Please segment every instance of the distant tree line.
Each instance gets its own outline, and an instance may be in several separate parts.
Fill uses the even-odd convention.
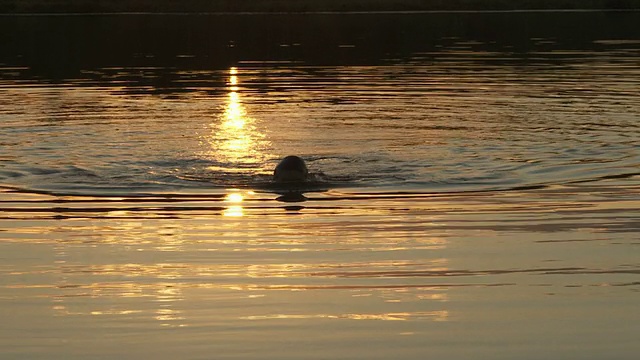
[[[170,12],[286,12],[326,12],[369,11],[420,11],[453,10],[534,10],[557,9],[596,9],[609,10],[640,9],[640,0],[0,0],[0,13],[71,13]]]

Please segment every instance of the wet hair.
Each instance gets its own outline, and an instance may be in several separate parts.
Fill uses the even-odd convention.
[[[283,158],[275,168],[274,171],[274,181],[279,182],[301,182],[307,180],[308,174],[308,169],[303,159],[297,156],[291,155]]]

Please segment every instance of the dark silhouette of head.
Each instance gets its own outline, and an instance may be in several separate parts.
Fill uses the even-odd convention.
[[[305,182],[308,178],[308,170],[306,165],[303,159],[297,156],[290,155],[282,159],[276,167],[274,171],[274,181],[279,183],[286,182],[290,183],[293,182]]]

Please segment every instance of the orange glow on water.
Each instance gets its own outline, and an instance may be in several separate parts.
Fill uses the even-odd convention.
[[[233,67],[228,70],[227,87],[228,91],[223,111],[210,126],[212,130],[206,141],[211,148],[206,153],[218,160],[234,164],[254,164],[261,167],[266,157],[264,148],[269,144],[264,134],[257,125],[257,121],[248,112],[243,102],[239,70]],[[246,167],[231,169],[232,171],[245,171]]]
[[[244,214],[244,210],[241,204],[244,200],[243,194],[239,192],[231,192],[225,196],[225,202],[232,204],[226,208],[223,212],[223,216],[228,217],[242,217]]]
[[[234,203],[238,203],[242,202],[244,198],[242,194],[240,193],[235,192],[229,194],[225,197],[225,201]]]

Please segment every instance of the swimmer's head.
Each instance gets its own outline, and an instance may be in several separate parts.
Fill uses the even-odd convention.
[[[305,182],[308,178],[308,170],[306,165],[303,159],[297,156],[290,155],[292,156],[287,156],[279,162],[274,171],[274,176],[273,178],[275,182]]]

